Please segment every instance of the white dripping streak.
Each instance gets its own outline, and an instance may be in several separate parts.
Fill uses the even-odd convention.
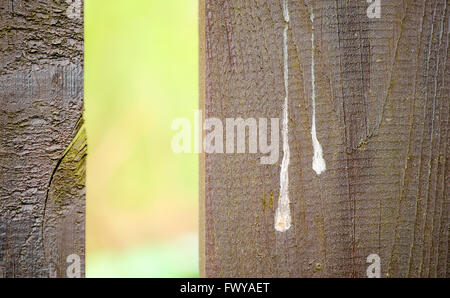
[[[314,15],[312,11],[311,14],[312,31],[311,38],[312,48],[311,71],[312,93],[312,124],[311,129],[312,141],[314,152],[312,166],[313,170],[319,175],[326,170],[326,164],[323,155],[322,147],[317,138],[316,131],[316,112],[315,108],[316,104],[315,99],[315,47],[314,40],[315,42],[314,35]]]
[[[277,209],[275,213],[275,228],[277,231],[284,232],[288,230],[291,225],[291,221],[289,195],[289,170],[290,152],[288,138],[288,102],[289,98],[288,91],[288,47],[287,34],[289,22],[289,13],[287,0],[284,0],[283,7],[283,14],[285,22],[285,25],[283,33],[284,78],[285,92],[285,98],[283,112],[282,130],[283,144],[283,156],[280,173],[280,194]]]

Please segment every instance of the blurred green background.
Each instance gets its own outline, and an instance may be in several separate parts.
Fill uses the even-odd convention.
[[[198,71],[197,0],[85,0],[85,113],[89,147],[87,178],[86,277],[196,277],[198,273],[198,183],[197,156],[193,154],[174,155],[171,148],[171,138],[176,132],[171,130],[172,120],[179,117],[192,119],[194,110],[198,105]]]

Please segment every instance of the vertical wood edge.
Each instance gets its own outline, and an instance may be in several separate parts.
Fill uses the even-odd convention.
[[[206,240],[206,226],[205,193],[205,153],[203,152],[199,154],[199,273],[200,277],[206,277],[206,272],[205,268],[206,262],[205,246]],[[205,25],[205,0],[199,0],[198,4],[199,22],[198,32],[199,36],[199,110],[201,110],[203,115],[205,115],[206,86],[206,53],[205,42],[206,38]],[[202,140],[204,133],[202,129]]]

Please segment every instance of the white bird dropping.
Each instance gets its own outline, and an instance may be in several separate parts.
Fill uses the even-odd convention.
[[[275,212],[275,231],[284,232],[290,228],[291,224],[289,193],[289,170],[290,152],[288,138],[288,104],[289,100],[288,87],[288,46],[287,35],[289,20],[288,0],[284,0],[283,5],[283,13],[285,24],[283,35],[284,80],[285,92],[285,97],[283,111],[282,129],[283,145],[283,156],[280,173],[280,194],[277,208]]]
[[[311,39],[312,47],[311,72],[312,96],[311,94],[312,100],[312,121],[311,132],[313,149],[314,151],[312,164],[312,168],[318,176],[326,170],[326,165],[325,161],[323,157],[323,152],[322,147],[317,138],[316,131],[316,117],[315,86],[315,55],[314,32],[314,15],[312,10],[311,12],[311,18],[310,16],[312,27]]]

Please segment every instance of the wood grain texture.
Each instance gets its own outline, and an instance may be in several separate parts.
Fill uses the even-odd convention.
[[[52,0],[44,1],[6,0],[0,2],[0,277],[66,277],[67,257],[73,253],[81,257],[81,276],[84,276],[85,179],[86,140],[82,116],[83,106],[83,17],[69,18],[66,12],[69,5],[66,1]]]
[[[291,153],[289,169],[289,190],[292,226],[287,232],[275,232],[274,216],[279,194],[281,157],[275,165],[263,165],[259,163],[260,154],[207,154],[201,158],[201,169],[204,180],[201,191],[202,219],[204,226],[201,271],[207,277],[366,277],[366,259],[371,253],[380,255],[382,277],[449,277],[449,177],[448,156],[449,78],[449,4],[447,0],[422,0],[418,1],[382,0],[381,19],[369,19],[365,13],[369,4],[362,0],[288,0],[290,17],[288,32],[289,74],[289,144]],[[285,94],[283,74],[283,30],[284,26],[282,1],[200,0],[201,37],[201,78],[205,88],[200,90],[205,117],[228,118],[281,118]],[[314,44],[316,119],[317,136],[322,146],[328,169],[319,176],[312,170],[311,97],[312,25],[309,15],[314,11]]]

